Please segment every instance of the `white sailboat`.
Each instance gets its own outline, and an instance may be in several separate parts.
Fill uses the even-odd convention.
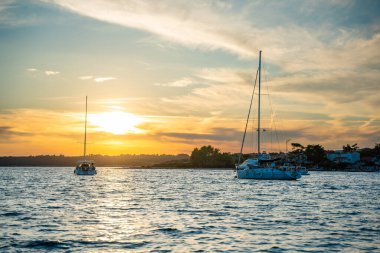
[[[96,163],[94,161],[86,160],[86,151],[87,131],[87,95],[86,98],[86,104],[85,121],[85,125],[84,144],[84,155],[83,160],[78,161],[75,169],[74,172],[77,175],[93,175],[97,174],[96,168],[94,164]]]
[[[266,152],[261,153],[260,146],[261,127],[260,124],[260,112],[261,83],[261,49],[260,51],[259,58],[258,77],[259,81],[258,92],[258,126],[257,133],[258,131],[257,142],[257,149],[258,153],[257,158],[251,158],[246,160],[240,164],[240,158],[242,154],[245,136],[249,119],[250,112],[251,110],[254,92],[252,94],[251,102],[248,115],[239,158],[238,164],[236,166],[236,177],[242,179],[251,179],[274,180],[296,180],[301,178],[300,168],[296,166],[288,166],[279,164],[277,160],[271,158],[270,155],[265,153]]]

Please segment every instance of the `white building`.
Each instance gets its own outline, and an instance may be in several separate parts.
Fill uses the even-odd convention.
[[[331,161],[339,163],[345,163],[354,164],[360,161],[360,153],[355,151],[353,152],[345,152],[342,150],[336,150],[338,151],[331,152],[327,154],[327,159],[329,159]]]

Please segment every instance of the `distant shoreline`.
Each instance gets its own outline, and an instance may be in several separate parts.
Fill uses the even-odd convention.
[[[114,166],[99,166],[96,168],[102,168],[123,169],[127,170],[130,169],[145,169],[166,170],[214,170],[233,171],[236,169],[234,168],[211,168],[189,167],[163,167],[141,166],[116,166],[112,165]],[[337,172],[380,172],[380,169],[350,169],[346,170],[326,169],[311,169],[307,170],[310,171]],[[66,166],[54,165],[50,165],[38,166],[33,165],[29,166],[0,166],[0,168],[47,168],[51,167],[58,168],[73,168],[76,166]]]
[[[159,167],[139,166],[98,166],[95,168],[106,168],[125,169],[156,169],[160,170],[165,169],[182,170],[186,169],[193,170],[234,170],[234,168],[207,168],[179,167]],[[0,168],[47,168],[51,167],[58,168],[75,168],[75,166],[58,166],[54,165],[46,166],[48,165],[41,166],[37,166],[33,165],[35,166],[0,166]]]

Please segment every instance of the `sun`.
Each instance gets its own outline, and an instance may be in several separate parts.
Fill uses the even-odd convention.
[[[89,115],[89,123],[97,127],[99,131],[108,132],[113,134],[120,135],[128,133],[138,133],[143,130],[137,128],[137,125],[141,123],[142,119],[135,115],[129,113],[118,111],[112,112],[107,112]]]

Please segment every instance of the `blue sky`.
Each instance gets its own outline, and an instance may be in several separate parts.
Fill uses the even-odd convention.
[[[288,138],[306,144],[321,144],[330,149],[336,149],[347,143],[358,143],[360,147],[371,146],[380,141],[379,121],[380,89],[380,1],[138,1],[116,0],[77,1],[71,0],[17,1],[9,0],[0,2],[0,135],[4,141],[0,143],[0,152],[4,154],[55,153],[74,154],[80,149],[81,123],[84,96],[89,95],[93,116],[118,111],[139,118],[139,124],[129,130],[112,132],[94,123],[89,126],[98,136],[93,142],[93,153],[174,153],[189,152],[196,146],[210,144],[231,152],[238,151],[258,59],[258,50],[263,49],[265,77],[282,131],[280,145],[284,151],[284,140]],[[49,144],[49,137],[66,148],[60,149]],[[62,120],[67,123],[66,128],[59,124]],[[29,126],[23,126],[22,121],[31,122]],[[41,127],[42,122],[49,127]]]

